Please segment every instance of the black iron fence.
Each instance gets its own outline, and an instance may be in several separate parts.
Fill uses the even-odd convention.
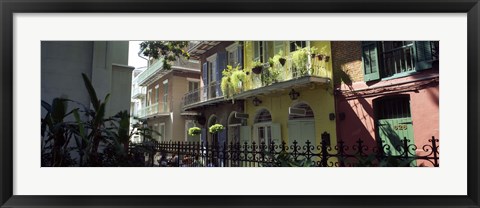
[[[439,140],[433,137],[427,141],[430,142],[420,147],[410,143],[408,139],[404,138],[399,145],[393,146],[388,144],[377,142],[367,145],[365,141],[360,139],[350,143],[340,140],[334,145],[330,145],[330,137],[329,133],[323,133],[321,142],[317,145],[307,141],[303,145],[294,140],[290,145],[283,142],[279,145],[273,142],[258,144],[254,142],[248,143],[219,143],[213,144],[201,142],[154,142],[138,144],[131,144],[130,149],[143,148],[151,151],[141,151],[146,162],[146,166],[177,167],[396,167],[439,166]]]

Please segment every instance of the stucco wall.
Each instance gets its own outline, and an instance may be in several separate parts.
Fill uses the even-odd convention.
[[[74,100],[89,106],[90,99],[89,99],[81,74],[85,73],[90,79],[92,72],[91,68],[92,64],[93,42],[71,41],[41,41],[41,98],[48,103],[51,103],[54,98],[62,97]],[[47,113],[42,107],[42,117]]]
[[[375,140],[377,138],[376,134],[375,113],[373,106],[373,100],[385,96],[409,95],[410,99],[410,107],[412,118],[415,144],[420,148],[433,136],[439,139],[439,92],[438,79],[439,71],[437,61],[432,68],[403,77],[394,79],[386,79],[378,81],[366,83],[363,80],[363,75],[361,51],[361,42],[335,41],[332,44],[335,87],[340,90],[336,94],[336,108],[337,114],[345,114],[344,120],[337,119],[338,138],[344,140],[350,145],[360,138],[365,140],[367,145],[372,146],[376,145]]]
[[[107,107],[107,112],[106,116],[111,116],[115,114],[120,110],[129,110],[130,100],[130,91],[131,71],[133,68],[127,66],[129,59],[125,59],[128,55],[128,41],[65,41],[42,41],[41,68],[41,98],[50,104],[54,97],[65,97],[79,102],[86,106],[90,106],[90,99],[82,78],[81,74],[84,73],[90,78],[97,93],[97,98],[104,100],[107,93],[111,93],[111,99]],[[112,70],[112,60],[115,60],[124,66]],[[46,113],[42,108],[42,117]]]
[[[330,133],[332,145],[336,143],[336,127],[335,122],[329,119],[329,113],[335,113],[333,90],[333,81],[327,84],[317,85],[311,85],[308,87],[302,87],[292,86],[295,90],[299,92],[300,96],[298,100],[292,101],[288,95],[290,88],[283,91],[271,94],[266,94],[256,96],[263,102],[258,106],[254,106],[251,98],[247,99],[245,103],[245,112],[249,113],[248,125],[253,126],[255,116],[258,111],[263,108],[269,110],[272,116],[272,123],[279,123],[281,127],[281,137],[285,142],[289,143],[288,132],[288,108],[293,106],[296,102],[303,102],[308,104],[314,112],[315,128],[315,133],[317,144],[321,142],[321,135],[324,131]],[[310,41],[310,47],[317,47],[317,53],[332,57],[330,41]],[[244,54],[245,59],[244,63],[247,68],[251,68],[253,61],[253,41],[245,41]],[[332,79],[332,63],[331,59],[325,63],[322,75],[328,78]],[[284,55],[289,56],[289,44],[284,44]],[[273,42],[269,41],[266,46],[273,52]],[[274,55],[271,51],[268,56],[273,57]],[[253,128],[252,130],[252,139],[253,137]]]
[[[130,112],[131,92],[131,79],[133,67],[124,66],[116,65],[112,65],[112,80],[115,80],[111,84],[111,94],[109,103],[108,114],[113,115],[121,111],[125,111]]]
[[[199,73],[191,72],[183,72],[172,69],[170,72],[147,86],[147,102],[149,102],[148,93],[149,90],[152,90],[152,96],[151,100],[155,98],[155,86],[159,84],[159,103],[163,103],[164,86],[163,82],[168,79],[168,96],[167,100],[169,108],[171,113],[168,117],[168,119],[162,117],[162,122],[167,122],[166,127],[166,138],[173,141],[185,141],[185,117],[181,115],[182,109],[182,99],[184,95],[188,92],[188,82],[187,78],[190,78],[199,80]],[[148,121],[149,125],[154,125],[150,123],[158,123],[159,121],[155,119],[153,120],[149,119]],[[159,105],[159,109],[162,110],[162,105]],[[151,102],[155,104],[155,101]]]
[[[333,97],[325,88],[325,86],[316,85],[314,89],[306,88],[297,89],[300,93],[300,97],[293,102],[288,95],[288,91],[284,91],[283,93],[270,94],[267,96],[256,96],[263,102],[258,106],[254,106],[253,103],[252,98],[247,99],[245,103],[245,111],[250,115],[247,123],[249,126],[253,126],[255,116],[260,109],[267,109],[271,113],[272,119],[272,123],[279,123],[281,127],[281,139],[287,143],[290,142],[288,136],[288,121],[289,119],[288,108],[293,106],[297,103],[303,102],[309,105],[313,109],[315,124],[315,133],[317,144],[320,144],[321,139],[321,135],[324,131],[330,133],[332,145],[336,143],[336,134],[335,121],[329,120],[329,114],[335,112],[333,102]]]

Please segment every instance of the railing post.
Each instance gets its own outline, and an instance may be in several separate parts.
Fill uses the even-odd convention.
[[[179,141],[177,141],[177,167],[180,167],[180,158],[181,160],[180,154],[180,150],[181,146]]]
[[[340,167],[344,167],[345,165],[345,157],[344,146],[344,142],[343,140],[339,140],[338,142],[339,158],[340,162],[339,165]]]
[[[322,154],[321,163],[322,167],[327,167],[328,156],[327,149],[327,145],[329,145],[330,138],[330,134],[325,131],[321,136],[322,139],[321,144],[321,156]]]
[[[438,151],[436,141],[437,143],[437,141],[433,135],[431,140],[432,144],[432,149],[434,157],[433,160],[434,158],[434,165],[435,167],[439,167],[438,158],[439,160],[438,155]]]
[[[403,145],[404,157],[405,161],[408,161],[409,156],[408,145],[408,141],[406,137],[404,137],[403,141]]]

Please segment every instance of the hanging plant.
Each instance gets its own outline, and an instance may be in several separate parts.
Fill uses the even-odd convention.
[[[233,66],[227,66],[227,69],[224,69],[222,73],[223,77],[222,76],[221,89],[222,91],[225,99],[229,99],[233,98],[233,95],[237,94],[243,91],[243,84],[247,79],[247,72],[243,70],[238,66],[234,68],[231,67]]]
[[[317,57],[317,59],[321,61],[322,60],[323,60],[324,55],[320,54],[318,54]]]
[[[260,74],[262,72],[263,68],[263,66],[261,62],[259,61],[255,61],[251,64],[253,65],[252,70],[252,72],[256,74]]]
[[[192,136],[196,136],[200,134],[201,133],[201,129],[198,127],[192,127],[188,129],[188,135]]]
[[[210,125],[209,132],[213,134],[214,134],[219,132],[223,130],[224,128],[224,126],[220,124],[215,124],[211,126]]]

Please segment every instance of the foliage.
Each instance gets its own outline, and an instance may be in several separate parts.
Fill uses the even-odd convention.
[[[136,166],[140,165],[128,152],[130,138],[135,134],[143,134],[145,140],[151,139],[153,130],[146,128],[141,129],[139,124],[135,124],[135,128],[130,132],[129,125],[130,116],[127,111],[122,111],[111,117],[105,118],[106,106],[108,102],[109,94],[107,94],[103,101],[98,98],[89,78],[85,74],[81,74],[85,85],[89,95],[92,108],[85,106],[78,102],[62,98],[56,98],[52,101],[52,105],[42,100],[42,106],[47,112],[46,116],[42,119],[42,130],[41,134],[42,146],[42,166],[52,166],[56,167],[73,166]],[[72,103],[78,106],[67,113],[67,103]],[[71,154],[78,154],[77,161]],[[73,114],[73,118],[65,119]]]
[[[190,57],[188,53],[185,49],[188,45],[190,41],[145,41],[140,44],[140,50],[144,56],[151,57],[155,59],[162,58],[163,66],[164,69],[171,69],[171,62],[176,61],[180,57],[184,57],[188,59]]]
[[[201,133],[201,129],[198,127],[192,127],[188,129],[188,135],[192,136],[196,136],[200,134]]]
[[[258,60],[254,61],[252,63],[252,68],[261,67],[263,67],[263,63],[262,63]]]
[[[307,47],[301,48],[297,46],[297,50],[293,52],[292,53],[292,67],[296,69],[299,76],[305,75],[314,73],[313,72],[311,66],[308,66],[308,57],[309,57],[317,51],[317,48],[313,47]]]
[[[221,85],[221,89],[224,96],[227,99],[233,98],[233,95],[237,94],[241,92],[243,88],[243,84],[247,79],[247,75],[246,71],[244,71],[238,66],[234,68],[228,64],[227,69],[222,70],[222,76],[223,74]]]
[[[224,128],[224,126],[220,124],[215,124],[211,126],[210,125],[209,132],[213,134],[214,134],[219,132],[223,130]]]

